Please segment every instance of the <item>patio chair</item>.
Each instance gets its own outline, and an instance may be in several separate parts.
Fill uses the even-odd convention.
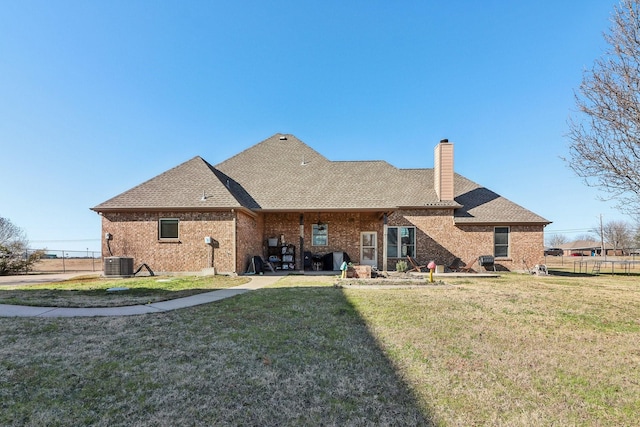
[[[422,272],[422,269],[427,267],[425,266],[427,265],[419,265],[416,261],[416,260],[409,256],[407,256],[407,258],[412,267],[410,270],[407,271],[411,272],[415,271],[418,272]]]
[[[529,272],[533,275],[539,275],[537,276],[545,275],[543,276],[549,275],[546,265],[542,264],[536,264]]]
[[[446,270],[449,272],[457,272],[459,269],[459,267],[462,262],[460,258],[456,257],[451,263],[451,264],[446,267]]]
[[[467,263],[463,266],[458,267],[458,272],[475,273],[475,272],[472,268],[475,263],[477,260],[477,258],[474,258],[474,259]]]

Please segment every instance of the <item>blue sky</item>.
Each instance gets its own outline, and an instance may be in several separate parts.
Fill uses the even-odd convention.
[[[604,220],[629,219],[613,208],[614,203],[599,201],[599,191],[586,187],[560,158],[567,154],[567,119],[574,110],[573,91],[579,86],[583,73],[606,48],[603,38],[616,0],[464,1],[236,1],[232,2],[198,1],[25,1],[4,3],[0,15],[0,183],[0,214],[22,228],[34,247],[73,250],[100,250],[100,216],[88,209],[198,154],[214,165],[276,133],[292,133],[331,160],[385,160],[399,168],[433,167],[433,146],[444,137],[455,143],[455,171],[552,221],[546,232],[565,234],[569,239],[595,226],[601,213]]]

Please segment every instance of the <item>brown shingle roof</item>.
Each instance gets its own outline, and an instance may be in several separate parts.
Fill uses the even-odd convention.
[[[597,241],[585,240],[576,241],[560,245],[558,247],[564,250],[584,250],[597,249],[601,249],[602,243]],[[613,245],[605,244],[605,249],[613,249]]]
[[[483,223],[492,224],[499,223],[503,224],[508,223],[532,223],[549,224],[550,222],[542,217],[505,198],[486,188],[482,187],[474,182],[456,174],[455,178],[456,200],[462,207],[456,210],[454,217],[456,223]]]
[[[441,207],[456,208],[455,221],[462,223],[513,223],[520,222],[549,223],[545,219],[527,210],[459,175],[455,176],[455,201],[438,201],[433,185],[433,169],[399,169],[384,161],[330,161],[292,135],[277,134],[220,163],[214,167],[198,156],[93,208],[97,211],[105,210],[178,208],[182,209],[243,208],[255,210],[287,211],[332,210],[392,210],[401,207]],[[204,190],[207,200],[201,200]]]
[[[216,169],[234,178],[255,200],[262,210],[289,210],[392,209],[402,206],[430,206],[437,202],[431,170],[401,170],[384,161],[330,161],[292,135],[275,135],[270,138],[217,165]],[[436,204],[450,207],[458,205],[450,201]]]
[[[232,194],[227,185],[225,177],[218,173],[204,160],[200,157],[195,157],[190,160],[179,165],[127,191],[96,206],[93,210],[100,211],[126,209],[159,209],[163,208],[194,209],[218,207],[225,208],[238,208],[243,206]],[[204,192],[205,200],[202,200]]]

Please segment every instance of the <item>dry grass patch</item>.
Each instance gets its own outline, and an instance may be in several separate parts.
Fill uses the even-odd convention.
[[[640,412],[640,292],[637,277],[539,277],[513,274],[497,279],[463,279],[451,281],[456,289],[394,290],[345,290],[346,296],[369,325],[371,332],[404,375],[424,404],[433,407],[435,416],[446,425],[634,425]]]
[[[540,277],[510,274],[494,279],[457,279],[444,286],[386,289],[374,287],[336,288],[334,277],[288,276],[270,287],[208,305],[154,315],[117,318],[0,319],[0,425],[448,425],[636,425],[640,406],[640,292],[637,277]]]
[[[295,277],[276,287],[259,290],[212,304],[162,314],[118,318],[0,319],[0,425],[275,425],[284,426],[315,425],[427,425],[431,423],[369,334],[367,327],[339,290],[326,283],[299,281]]]
[[[100,272],[103,268],[103,260],[100,258],[67,258],[63,260],[62,258],[57,258],[55,259],[42,259],[33,265],[30,271],[37,272],[72,272],[76,271],[83,272]]]

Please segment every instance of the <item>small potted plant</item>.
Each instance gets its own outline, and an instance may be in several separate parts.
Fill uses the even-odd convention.
[[[357,276],[356,271],[352,262],[349,262],[348,264],[347,273],[347,277],[350,278],[354,278]]]

